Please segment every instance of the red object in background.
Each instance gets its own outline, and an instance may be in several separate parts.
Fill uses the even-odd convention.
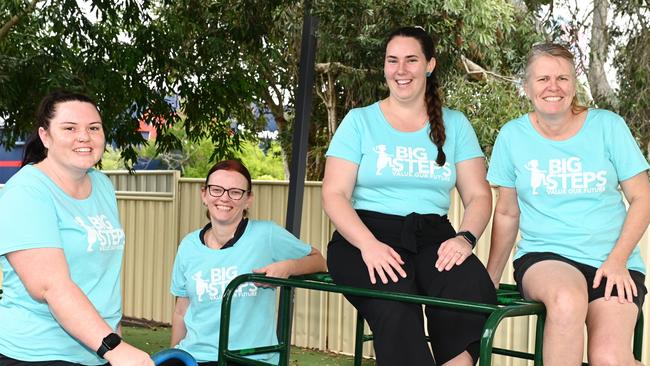
[[[17,161],[0,161],[0,167],[18,167],[18,169],[21,165],[21,161],[15,160]]]

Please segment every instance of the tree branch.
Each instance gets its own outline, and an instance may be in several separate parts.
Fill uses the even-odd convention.
[[[19,14],[15,15],[0,28],[0,41],[7,37],[11,28],[18,24],[21,18],[35,10],[36,4],[43,0],[32,0],[28,7],[24,11]]]
[[[364,74],[372,71],[369,69],[360,69],[345,65],[339,62],[330,62],[326,63],[315,63],[315,71],[319,73],[327,73],[332,72],[337,73],[341,71],[352,73],[359,73]]]
[[[489,75],[495,78],[505,81],[515,83],[519,83],[518,79],[511,77],[501,75],[484,69],[484,68],[463,56],[461,54],[461,61],[467,74],[472,78],[476,80],[482,80]]]

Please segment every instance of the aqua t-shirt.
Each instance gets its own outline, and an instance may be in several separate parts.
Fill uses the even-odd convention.
[[[578,262],[599,268],[612,250],[620,234],[626,214],[626,210],[622,195],[618,189],[619,183],[648,169],[648,165],[623,119],[616,114],[606,110],[590,109],[583,126],[577,134],[567,140],[557,141],[544,138],[534,129],[527,114],[509,122],[502,127],[495,144],[489,166],[488,179],[493,184],[516,189],[520,212],[521,239],[518,243],[515,258],[531,252],[553,252]],[[645,273],[645,268],[637,245],[628,261],[628,268]]]
[[[232,247],[218,250],[212,249],[202,243],[199,236],[200,230],[190,233],[181,241],[175,261],[172,274],[171,293],[176,296],[189,298],[189,305],[184,318],[187,333],[177,347],[191,353],[198,362],[217,361],[220,329],[221,307],[223,292],[232,279],[239,275],[248,273],[272,263],[289,259],[301,258],[311,253],[311,246],[301,241],[290,233],[273,222],[249,220],[244,232]],[[230,349],[243,349],[277,344],[275,305],[276,300],[275,289],[258,287],[251,283],[243,283],[236,291],[233,299],[230,326],[229,345]],[[251,358],[275,364],[280,361],[277,353],[249,356]]]
[[[347,160],[358,165],[357,179],[352,196],[352,204],[354,208],[404,216],[413,212],[421,214],[435,213],[441,215],[447,215],[450,203],[450,193],[456,182],[456,163],[466,160],[483,156],[475,132],[466,117],[460,112],[446,108],[442,109],[446,138],[443,148],[447,159],[443,166],[436,165],[437,148],[429,138],[430,125],[414,132],[402,132],[393,128],[385,118],[377,102],[366,107],[353,109],[347,114],[338,128],[325,155]]]
[[[28,164],[12,177],[0,192],[0,261],[3,273],[3,295],[0,301],[0,353],[12,358],[27,361],[61,360],[89,365],[98,365],[106,362],[66,332],[53,317],[46,303],[37,302],[31,297],[6,258],[6,254],[20,250],[38,248],[62,248],[68,265],[71,278],[86,295],[102,317],[115,330],[122,316],[120,276],[124,246],[124,233],[120,224],[113,186],[106,176],[92,168],[88,173],[92,184],[92,192],[88,198],[79,200],[71,197],[65,193],[39,169]]]

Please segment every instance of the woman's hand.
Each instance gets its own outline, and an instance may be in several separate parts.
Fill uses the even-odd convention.
[[[149,354],[134,347],[123,341],[115,348],[105,353],[104,358],[113,366],[153,366],[154,364]]]
[[[608,258],[596,272],[593,284],[593,288],[599,287],[603,278],[606,277],[605,296],[606,301],[610,299],[612,290],[615,285],[617,290],[619,303],[632,302],[634,296],[637,296],[637,288],[626,266],[626,262]]]
[[[294,270],[295,264],[295,260],[289,259],[291,260],[286,260],[272,263],[264,267],[257,269],[253,269],[253,273],[262,274],[269,277],[284,278],[288,278],[296,271]],[[276,285],[255,282],[255,285],[259,287],[268,287],[266,288],[276,287]]]
[[[437,251],[438,259],[435,264],[435,266],[440,272],[445,271],[449,271],[455,265],[459,265],[463,263],[465,259],[472,255],[472,246],[462,237],[458,236],[449,239],[442,243]]]
[[[403,279],[407,276],[402,266],[404,263],[399,254],[391,247],[381,242],[377,241],[374,243],[364,245],[360,250],[364,261],[367,267],[371,284],[376,284],[375,271],[383,284],[388,284],[388,276],[394,282],[398,282],[399,279],[397,275],[398,273]]]

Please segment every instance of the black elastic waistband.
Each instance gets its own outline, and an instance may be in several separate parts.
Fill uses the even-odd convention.
[[[435,222],[443,221],[447,221],[447,215],[429,214],[421,214],[413,212],[405,216],[389,214],[374,211],[358,209],[356,211],[360,218],[366,217],[370,218],[383,219],[394,220],[399,221],[412,220],[416,218],[425,218]]]
[[[355,210],[364,223],[365,219],[378,220],[385,220],[390,222],[386,224],[401,225],[400,240],[400,247],[404,248],[413,253],[417,253],[418,242],[417,237],[425,232],[428,232],[442,224],[446,224],[450,226],[446,215],[430,214],[421,214],[413,212],[406,216],[387,214],[373,211],[363,210]]]

